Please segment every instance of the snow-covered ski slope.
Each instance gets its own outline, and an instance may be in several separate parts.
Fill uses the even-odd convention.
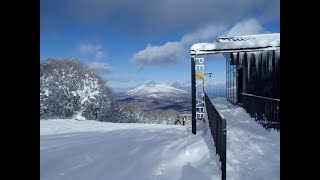
[[[112,123],[93,121],[62,120],[40,120],[40,174],[41,180],[78,180],[93,179],[97,180],[104,179],[156,180],[160,179],[179,180],[193,180],[197,179],[206,180],[221,179],[221,173],[211,135],[201,125],[197,125],[197,135],[191,135],[191,126],[123,123]],[[234,106],[222,98],[215,98],[211,100],[227,119],[227,180],[280,180],[280,133],[272,130],[267,131],[245,112],[243,108]]]
[[[93,121],[60,120],[40,120],[40,179],[43,180],[221,180],[221,172],[210,132],[205,134],[200,125],[197,135],[191,135],[191,126],[172,125],[112,123]]]
[[[272,130],[268,131],[260,125],[241,107],[234,106],[224,98],[212,98],[211,101],[220,111],[226,119],[227,137],[227,151],[226,180],[280,180],[280,132]]]

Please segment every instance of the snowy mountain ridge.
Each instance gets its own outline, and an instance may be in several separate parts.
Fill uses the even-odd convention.
[[[167,84],[163,83],[158,83],[160,84],[154,83],[148,83],[139,86],[125,93],[125,96],[138,97],[147,97],[154,98],[171,97],[184,96],[188,94],[187,92],[173,87]]]
[[[187,111],[190,109],[191,97],[190,93],[173,87],[165,83],[161,83],[149,82],[150,83],[140,85],[137,87],[119,96],[117,100],[118,102],[126,104],[129,103],[138,103],[147,104],[148,110],[155,109],[159,109],[163,110],[172,109],[180,111]]]

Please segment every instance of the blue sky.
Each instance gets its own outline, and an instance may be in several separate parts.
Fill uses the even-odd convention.
[[[157,82],[164,82],[172,85],[177,88],[186,89],[190,88],[190,48],[193,43],[204,42],[213,42],[217,36],[226,35],[243,35],[276,32],[280,32],[280,2],[276,0],[244,0],[240,1],[222,0],[200,0],[196,1],[188,0],[156,0],[152,1],[144,0],[129,1],[125,0],[41,0],[40,11],[40,59],[66,57],[78,58],[91,67],[97,69],[100,74],[107,80],[109,85],[116,91],[126,91],[138,85],[152,81]],[[225,83],[225,59],[220,55],[213,57],[206,57],[205,71],[214,73],[214,82],[217,88]]]

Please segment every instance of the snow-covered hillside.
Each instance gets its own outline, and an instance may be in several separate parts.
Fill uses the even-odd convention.
[[[68,119],[62,120],[40,120],[40,180],[104,180],[108,179],[117,180],[202,180],[221,180],[221,173],[218,160],[210,133],[205,134],[200,129],[197,135],[191,135],[191,126],[169,125],[112,123],[93,121],[80,121]]]
[[[144,84],[137,87],[125,93],[125,96],[136,97],[138,97],[143,98],[143,97],[160,99],[163,98],[169,98],[184,97],[189,94],[187,92],[173,87],[164,83],[157,84],[155,83],[147,83],[149,84]]]

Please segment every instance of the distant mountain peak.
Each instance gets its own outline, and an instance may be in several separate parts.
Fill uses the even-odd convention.
[[[155,82],[155,81],[151,81],[145,84],[146,85],[153,85],[160,84]]]
[[[139,97],[150,97],[154,98],[171,97],[175,97],[188,94],[187,93],[187,92],[173,87],[165,83],[156,83],[152,81],[145,84],[139,86],[125,93],[126,96]]]

